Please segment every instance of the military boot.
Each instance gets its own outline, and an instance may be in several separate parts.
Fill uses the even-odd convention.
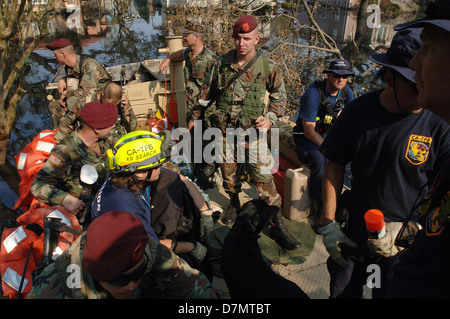
[[[235,220],[237,216],[237,211],[239,210],[240,206],[239,193],[234,193],[230,195],[230,203],[226,211],[222,214],[221,219],[221,221],[225,224],[229,224],[234,223]]]
[[[270,234],[273,239],[283,248],[287,250],[295,250],[301,248],[302,245],[289,233],[283,221],[281,213],[281,209],[279,208],[278,212],[272,219],[273,224],[270,230]]]

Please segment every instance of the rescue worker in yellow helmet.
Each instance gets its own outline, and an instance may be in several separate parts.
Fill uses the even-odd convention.
[[[136,131],[124,135],[107,154],[109,167],[112,172],[110,176],[100,189],[92,205],[91,216],[93,220],[111,209],[124,210],[139,217],[150,237],[160,242],[185,259],[194,267],[199,266],[208,252],[206,246],[200,242],[209,234],[213,225],[212,212],[194,184],[179,174],[160,166],[170,158],[172,141],[169,131],[163,131],[158,134],[147,131]]]

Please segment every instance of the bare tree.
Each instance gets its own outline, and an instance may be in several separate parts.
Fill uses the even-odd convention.
[[[275,14],[271,6],[251,8],[252,0],[247,0],[236,3],[219,6],[210,5],[206,7],[192,6],[186,4],[174,6],[172,12],[168,14],[167,27],[169,34],[176,34],[177,28],[183,26],[187,20],[195,20],[206,27],[206,45],[214,50],[216,54],[223,54],[234,47],[233,41],[231,37],[233,26],[238,17],[244,14],[254,14],[260,23],[263,38],[260,47],[281,69],[288,94],[288,100],[298,102],[305,89],[315,80],[323,76],[322,72],[326,57],[331,55],[336,57],[343,58],[335,41],[319,27],[314,18],[309,5],[305,0],[292,0],[288,3],[289,8],[282,13]],[[299,33],[306,28],[311,29],[313,36],[308,45],[299,43]],[[296,13],[305,9],[311,22],[311,26],[301,25],[296,18]],[[299,107],[291,103],[287,108],[287,115],[293,115]]]
[[[2,92],[0,100],[0,166],[6,163],[6,149],[12,128],[16,118],[16,110],[19,102],[26,92],[23,87],[23,72],[26,66],[27,59],[37,45],[47,33],[47,24],[49,15],[53,8],[54,0],[48,0],[47,4],[33,5],[32,0],[2,0],[0,10],[0,85],[2,88]]]

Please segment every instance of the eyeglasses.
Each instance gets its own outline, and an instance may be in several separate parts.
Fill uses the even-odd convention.
[[[107,281],[108,284],[114,286],[118,287],[122,287],[128,285],[131,281],[136,282],[142,278],[147,268],[148,262],[147,254],[145,254],[144,257],[144,262],[136,269],[131,273],[127,274],[123,274],[121,275],[117,278],[111,281]]]
[[[346,79],[351,75],[343,75],[337,74],[333,72],[331,72],[332,76],[336,78],[341,78]]]

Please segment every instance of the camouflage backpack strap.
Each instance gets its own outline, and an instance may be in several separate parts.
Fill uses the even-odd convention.
[[[227,83],[224,88],[219,91],[209,102],[207,106],[208,107],[214,103],[220,96],[222,94],[226,91],[228,87],[244,74],[250,67],[254,65],[254,64],[258,59],[260,55],[260,51],[257,51],[254,56],[245,66],[245,67],[235,74]]]
[[[56,268],[61,279],[61,288],[65,291],[66,295],[70,296],[74,299],[85,299],[86,297],[83,291],[87,290],[84,283],[84,272],[81,259],[82,244],[81,243],[84,239],[87,233],[83,233],[75,242],[63,252],[55,263]],[[73,267],[73,265],[77,265],[80,271],[78,273],[76,269],[72,268],[69,269],[69,265]]]
[[[221,128],[222,132],[225,133],[226,128],[229,124],[229,117],[227,117],[227,113],[229,110],[229,105],[227,100],[225,96],[222,96],[227,94],[227,90],[230,86],[233,83],[239,78],[252,66],[253,66],[258,59],[260,55],[260,51],[257,51],[254,56],[245,66],[245,67],[231,77],[223,88],[217,90],[210,100],[206,107],[205,118],[208,127],[214,127]],[[215,101],[217,101],[216,105],[212,106]]]
[[[76,241],[78,245],[75,245],[76,248],[78,248],[76,252],[72,253],[70,258],[71,262],[71,264],[79,265],[81,271],[80,272],[79,285],[73,285],[72,290],[72,297],[75,299],[85,299],[83,292],[85,290],[84,283],[84,273],[82,265],[81,257],[81,253],[82,247],[81,249],[80,241]],[[83,236],[83,238],[86,234],[86,232]]]

